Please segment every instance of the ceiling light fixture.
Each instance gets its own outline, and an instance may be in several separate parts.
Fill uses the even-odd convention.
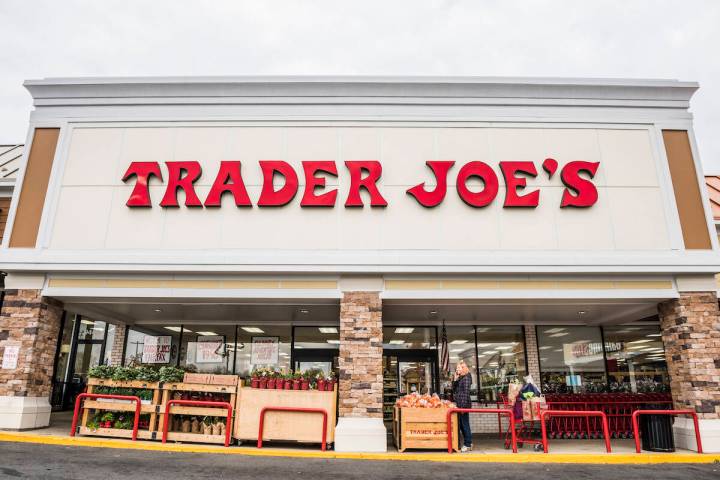
[[[182,327],[174,326],[166,326],[165,329],[175,332],[179,332],[182,330],[185,332],[193,333],[191,331],[187,329],[183,329]]]
[[[257,327],[241,327],[241,329],[249,333],[265,333],[263,330]]]
[[[560,337],[565,336],[569,334],[568,332],[560,332],[556,333],[549,335],[549,337]]]
[[[207,336],[217,336],[218,334],[214,332],[210,331],[200,331],[196,332],[198,335]]]
[[[154,308],[154,312],[158,313],[162,312],[162,309],[158,308]]]
[[[415,328],[409,327],[397,327],[399,328],[395,328],[394,332],[400,334],[408,334],[413,333],[414,329]]]
[[[567,329],[563,327],[561,328],[554,328],[545,330],[544,333],[548,334],[561,332],[566,330]]]
[[[586,314],[587,312],[583,310],[577,312],[579,316],[580,315],[581,316]]]
[[[449,343],[453,345],[464,344],[468,343],[468,340],[459,339],[457,340],[453,340],[450,342]]]
[[[406,342],[403,340],[391,340],[390,339],[389,344],[398,345],[404,344]]]
[[[431,315],[435,315],[437,314],[437,310],[430,310],[429,314]]]
[[[337,334],[338,332],[337,328],[335,327],[319,327],[319,331],[322,333],[329,334]]]
[[[325,341],[330,344],[339,344],[340,342],[339,340],[333,339],[329,339]]]
[[[309,313],[309,310],[307,309],[300,309],[300,313],[305,315]]]
[[[492,345],[491,343],[478,343],[477,346],[481,348],[488,347]]]

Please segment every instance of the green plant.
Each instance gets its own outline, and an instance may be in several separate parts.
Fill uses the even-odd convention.
[[[165,366],[160,368],[159,373],[159,380],[163,382],[173,383],[180,382],[183,380],[185,372],[183,369],[169,366]]]
[[[114,371],[111,378],[116,381],[130,381],[136,379],[136,369],[131,367],[117,366]]]
[[[100,421],[105,422],[114,422],[115,420],[115,414],[112,412],[106,412],[100,417]]]
[[[306,371],[305,371],[303,375],[305,379],[310,380],[316,380],[324,378],[324,374],[322,370],[320,369],[310,369]]]
[[[151,367],[146,366],[142,366],[135,369],[135,376],[137,380],[148,382],[156,382],[160,380],[160,374],[159,370]]]
[[[117,367],[112,366],[108,365],[100,365],[92,367],[88,370],[88,377],[92,378],[96,378],[107,379],[112,378],[113,375]]]

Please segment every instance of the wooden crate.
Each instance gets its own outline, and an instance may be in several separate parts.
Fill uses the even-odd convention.
[[[418,449],[447,449],[448,445],[447,430],[447,408],[412,408],[395,406],[393,414],[393,435],[396,448],[401,452],[409,448]],[[458,451],[459,444],[457,416],[453,415],[452,421],[453,443],[453,450]]]
[[[259,428],[260,411],[265,407],[284,407],[321,408],[327,410],[328,418],[326,438],[327,443],[333,443],[336,419],[337,391],[337,385],[332,392],[312,390],[283,390],[244,388],[238,389],[237,407],[238,415],[235,420],[234,437],[240,440],[257,440]],[[267,412],[265,418],[263,440],[278,440],[320,443],[322,439],[322,415],[315,413],[287,412]]]
[[[162,384],[162,400],[158,409],[159,415],[158,430],[162,432],[164,424],[164,415],[169,401],[173,399],[173,392],[221,393],[230,394],[229,402],[235,410],[237,386],[190,383],[178,382]],[[170,419],[174,415],[183,415],[199,417],[200,422],[204,416],[227,418],[227,409],[219,407],[200,407],[177,405],[172,405],[170,413]],[[167,439],[171,441],[224,444],[226,435],[206,435],[206,434],[169,431]]]
[[[87,384],[87,393],[94,393],[97,387],[102,386],[106,387],[144,389],[153,390],[153,397],[150,403],[142,403],[141,408],[141,413],[150,414],[149,430],[138,430],[138,438],[145,439],[154,439],[156,435],[158,405],[160,400],[160,382],[130,381],[117,381],[109,379],[89,378]],[[91,411],[95,410],[128,412],[132,415],[135,411],[135,403],[126,401],[103,401],[87,399],[83,402],[82,415],[79,425],[79,434],[84,435],[125,438],[131,438],[132,430],[108,428],[100,428],[93,430],[87,427]]]

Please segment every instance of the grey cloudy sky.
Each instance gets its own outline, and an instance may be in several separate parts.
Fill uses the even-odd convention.
[[[58,76],[305,74],[460,75],[559,76],[647,78],[672,78],[697,81],[702,85],[692,102],[698,142],[706,172],[720,172],[720,0],[644,0],[588,1],[540,0],[352,1],[216,0],[212,1],[154,0],[50,1],[0,0],[0,143],[24,142],[31,99],[22,86],[23,79]]]

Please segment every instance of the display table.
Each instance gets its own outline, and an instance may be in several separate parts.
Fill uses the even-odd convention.
[[[260,416],[263,409],[269,407],[317,408],[327,411],[327,420],[326,441],[330,444],[334,442],[334,437],[336,418],[337,386],[333,391],[301,390],[284,390],[262,389],[245,387],[238,389],[236,413],[233,436],[240,441],[258,439]],[[322,414],[307,412],[284,412],[268,411],[265,415],[263,440],[270,441],[274,440],[321,443],[322,439]]]
[[[412,408],[395,406],[393,413],[393,435],[396,448],[401,452],[409,448],[422,449],[440,449],[444,450],[448,448],[447,427],[447,416],[448,408]],[[457,415],[453,415],[452,421],[453,437],[455,441],[453,447],[457,452],[458,448],[458,422]]]

